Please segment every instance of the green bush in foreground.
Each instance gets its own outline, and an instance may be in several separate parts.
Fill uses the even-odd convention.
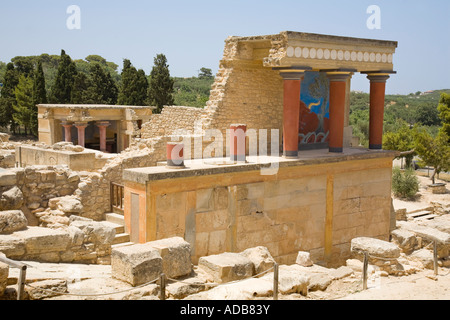
[[[396,167],[393,169],[392,184],[392,190],[395,197],[411,199],[416,195],[419,190],[419,181],[413,169],[407,169],[403,171],[400,168]]]

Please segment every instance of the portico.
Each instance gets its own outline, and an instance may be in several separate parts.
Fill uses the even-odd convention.
[[[336,153],[342,153],[346,141],[344,141],[346,122],[348,118],[349,106],[348,96],[350,91],[351,77],[356,73],[366,74],[370,84],[370,150],[382,150],[383,117],[386,82],[389,76],[396,73],[393,69],[393,56],[398,43],[394,41],[375,40],[294,32],[285,32],[287,39],[281,44],[273,41],[269,56],[263,59],[264,66],[278,71],[283,80],[283,156],[289,158],[297,158],[299,149],[294,142],[298,140],[299,128],[297,124],[299,120],[300,93],[302,82],[307,72],[317,72],[326,74],[328,81],[329,109],[328,116],[329,123],[328,146],[329,152]]]
[[[57,142],[64,141],[73,143],[88,148],[99,150],[103,152],[118,153],[127,148],[132,138],[136,135],[141,123],[147,121],[150,117],[154,107],[144,106],[73,105],[47,104],[40,104],[38,108],[39,134],[39,141],[51,145]]]

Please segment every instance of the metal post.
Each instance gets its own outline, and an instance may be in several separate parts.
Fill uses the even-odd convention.
[[[434,246],[433,250],[434,262],[434,274],[437,275],[438,275],[438,263],[437,246],[437,242],[435,239],[434,243],[433,248]]]
[[[367,289],[368,271],[368,259],[369,261],[368,253],[366,252],[364,252],[363,271],[363,290],[365,290]]]
[[[20,268],[20,272],[18,284],[17,300],[23,300],[24,289],[26,278],[26,273],[27,267],[28,266],[24,265]]]
[[[277,263],[274,263],[274,275],[273,292],[273,300],[278,300],[278,290],[279,272],[279,268]]]
[[[166,300],[166,296],[165,292],[166,282],[165,274],[163,272],[160,276],[160,300]]]

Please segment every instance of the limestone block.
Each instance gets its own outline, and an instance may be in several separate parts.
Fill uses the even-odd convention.
[[[69,196],[65,196],[60,198],[58,203],[57,204],[57,208],[62,211],[66,213],[72,214],[81,213],[83,210],[83,206],[80,201],[77,198]]]
[[[406,253],[407,254],[411,254],[416,247],[418,243],[417,239],[414,233],[400,228],[400,229],[393,230],[391,233],[393,242],[395,243],[401,248],[402,252]]]
[[[137,244],[113,249],[111,255],[111,271],[112,277],[129,283],[133,286],[141,285],[152,281],[159,278],[163,268],[163,262],[158,250],[147,244]]]
[[[240,253],[246,257],[254,264],[255,268],[255,274],[259,274],[263,272],[272,268],[275,263],[275,261],[267,248],[262,246],[247,249]]]
[[[21,258],[25,253],[25,242],[23,238],[18,237],[14,234],[6,235],[1,235],[0,233],[0,253],[4,253],[7,257],[12,259],[17,258]]]
[[[5,210],[17,210],[21,208],[23,204],[23,200],[24,200],[22,191],[16,186],[14,186],[14,187],[6,191],[1,195],[0,202],[0,211]]]
[[[385,241],[373,238],[363,237],[358,237],[360,238],[355,238],[351,240],[351,250],[354,252],[363,251],[367,251],[371,255],[376,257],[387,258],[396,258],[400,257],[400,248],[396,245],[392,243]]]
[[[96,246],[107,245],[111,245],[114,239],[116,234],[115,229],[108,224],[107,223],[99,222],[86,218],[74,216],[70,216],[70,226],[79,228],[83,232],[85,236],[85,240],[92,243]]]
[[[15,236],[22,238],[24,242],[27,255],[32,255],[43,254],[51,252],[57,252],[66,250],[70,242],[70,238],[69,234],[65,231],[55,229],[36,227],[29,227],[25,230],[15,232]]]
[[[158,250],[163,260],[163,271],[167,277],[171,278],[175,278],[186,275],[190,274],[192,270],[191,255],[191,249],[190,244],[180,237],[174,237],[150,242],[149,241],[148,245]]]
[[[22,230],[27,227],[28,222],[24,214],[21,210],[11,210],[7,211],[0,211],[0,234],[11,233],[15,231]]]
[[[198,266],[213,277],[214,281],[218,283],[224,283],[232,281],[244,279],[252,276],[253,274],[254,266],[250,259],[238,253],[231,253],[227,252],[221,254],[202,257],[199,259]]]
[[[0,263],[0,297],[3,295],[5,290],[7,286],[7,281],[9,274],[9,267],[8,265],[1,262]],[[0,255],[2,255],[1,252]]]
[[[12,186],[16,185],[16,173],[8,170],[4,171],[0,171],[0,186]]]
[[[300,251],[297,256],[296,263],[297,264],[301,266],[308,267],[312,266],[313,264],[313,262],[310,257],[310,253],[308,252]]]

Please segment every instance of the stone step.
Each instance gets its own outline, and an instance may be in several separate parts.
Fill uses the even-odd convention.
[[[121,234],[116,234],[115,238],[113,242],[113,245],[121,243],[129,242],[130,241],[130,237],[129,234],[125,233],[119,233]]]
[[[103,223],[108,225],[115,229],[116,235],[119,234],[124,233],[125,231],[125,227],[123,225],[108,221],[103,221]]]
[[[415,218],[415,220],[432,220],[439,215],[432,214],[428,214],[426,215]]]
[[[124,216],[116,213],[105,213],[105,220],[109,222],[115,223],[123,226],[125,225],[124,218]]]
[[[408,214],[408,217],[414,218],[418,218],[423,216],[432,214],[432,211],[426,210],[420,210],[422,211],[418,211],[413,213]]]
[[[121,243],[114,244],[110,247],[113,249],[122,247],[131,245],[135,244],[132,242],[125,242]]]

